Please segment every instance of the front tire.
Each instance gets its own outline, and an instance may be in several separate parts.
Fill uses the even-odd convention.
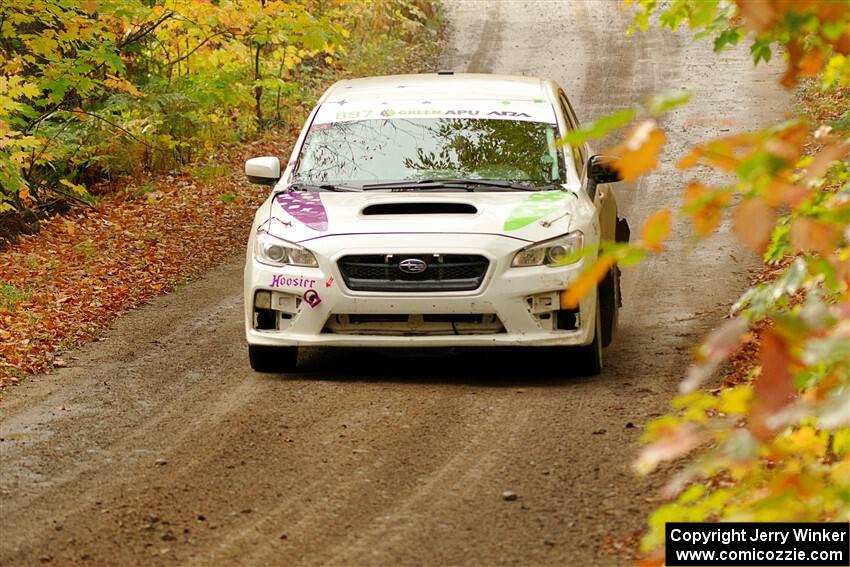
[[[602,321],[599,296],[597,297],[593,339],[591,343],[585,346],[576,348],[576,357],[578,364],[578,373],[582,376],[594,376],[600,374],[603,368],[602,347]]]
[[[254,345],[249,345],[249,361],[252,369],[258,372],[271,373],[284,373],[294,371],[297,363],[298,347],[281,347]]]
[[[601,326],[602,348],[608,347],[612,343],[617,329],[619,314],[619,308],[622,304],[620,286],[620,271],[619,266],[614,265],[601,283],[598,288],[600,306],[602,319]]]

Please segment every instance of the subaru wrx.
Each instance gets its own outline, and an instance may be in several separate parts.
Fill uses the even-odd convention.
[[[602,348],[612,343],[621,302],[617,267],[574,309],[562,303],[562,296],[593,256],[580,252],[594,249],[599,240],[627,240],[627,225],[619,220],[612,185],[619,178],[604,157],[594,155],[588,145],[572,148],[557,142],[580,125],[566,94],[553,80],[509,76],[442,73],[345,80],[330,87],[310,114],[285,166],[276,155],[249,159],[244,168],[250,181],[271,186],[269,197],[258,210],[250,233],[244,274],[245,328],[251,366],[257,371],[286,372],[295,368],[299,347],[564,347],[567,360],[593,374],[602,369]]]

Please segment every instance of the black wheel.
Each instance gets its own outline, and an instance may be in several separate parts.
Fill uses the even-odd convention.
[[[602,319],[599,299],[597,299],[596,313],[593,338],[592,342],[588,345],[576,348],[576,355],[578,374],[584,376],[589,376],[598,375],[603,369],[601,334],[602,335],[601,329]]]
[[[298,347],[279,347],[269,346],[249,345],[249,360],[252,369],[259,372],[278,373],[290,372],[295,370],[297,361]]]
[[[598,291],[602,322],[601,327],[602,347],[608,347],[612,342],[615,335],[618,323],[619,309],[622,305],[620,287],[620,272],[619,267],[614,265],[599,286]]]

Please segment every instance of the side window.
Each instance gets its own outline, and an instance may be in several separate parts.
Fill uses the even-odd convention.
[[[559,91],[559,100],[562,111],[569,125],[569,130],[574,130],[578,129],[578,124],[571,107],[563,91]],[[577,148],[571,148],[571,150],[575,163],[577,173],[581,176],[583,173],[585,159],[583,147],[579,147]]]

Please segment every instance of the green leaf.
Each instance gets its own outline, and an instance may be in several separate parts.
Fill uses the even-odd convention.
[[[752,45],[750,49],[753,58],[754,64],[758,64],[762,60],[766,63],[770,61],[772,53],[771,54],[770,42],[767,40],[756,40]]]
[[[676,107],[686,103],[692,98],[692,92],[687,90],[673,90],[649,98],[647,106],[649,111],[652,115],[657,116],[662,114]]]
[[[714,18],[715,11],[718,4],[718,0],[701,0],[692,4],[691,11],[688,19],[689,21],[689,26],[692,30],[701,28],[709,24]]]
[[[720,52],[727,46],[734,46],[738,44],[743,36],[743,33],[740,28],[730,28],[732,29],[723,30],[714,41],[714,52]]]
[[[98,63],[102,63],[109,67],[112,71],[119,72],[124,71],[125,67],[121,59],[117,53],[113,51],[99,50],[93,50],[79,49],[78,54],[87,56],[92,60]]]
[[[624,126],[633,120],[637,112],[633,109],[622,109],[611,114],[604,116],[589,124],[576,130],[571,131],[559,141],[559,146],[568,145],[575,147],[580,145],[589,139],[600,139],[605,137],[610,131]]]
[[[752,181],[757,177],[764,174],[773,174],[785,167],[787,163],[785,160],[775,155],[765,152],[759,152],[740,163],[735,170],[736,175],[743,181]]]

